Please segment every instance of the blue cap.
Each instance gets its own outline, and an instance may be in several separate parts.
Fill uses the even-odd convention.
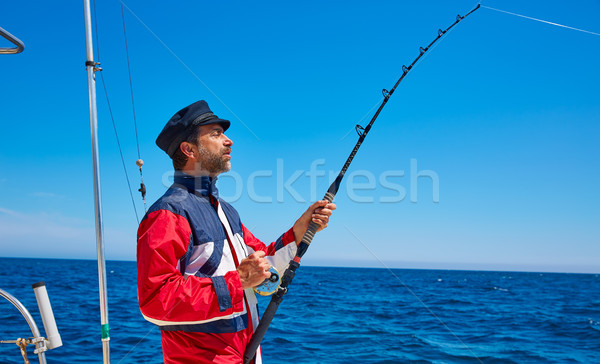
[[[226,131],[230,125],[230,121],[218,118],[210,109],[206,101],[200,100],[178,111],[167,123],[157,138],[156,141],[157,146],[167,153],[171,158],[182,143],[189,135],[195,125],[220,124]]]

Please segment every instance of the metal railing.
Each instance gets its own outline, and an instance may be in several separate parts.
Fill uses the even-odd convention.
[[[23,316],[27,322],[32,332],[33,336],[31,343],[35,344],[36,348],[35,353],[38,354],[40,364],[46,364],[45,351],[47,350],[46,343],[45,339],[41,335],[39,330],[33,318],[25,306],[17,299],[5,290],[0,289],[0,296],[3,297],[16,307]],[[17,340],[3,340],[2,343],[17,343]]]
[[[0,48],[0,54],[16,54],[21,52],[24,50],[24,46],[23,42],[11,34],[7,31],[0,27],[0,36],[1,36],[8,40],[12,43],[16,45],[16,47],[8,48]]]

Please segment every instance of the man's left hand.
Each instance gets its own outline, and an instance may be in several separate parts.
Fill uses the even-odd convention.
[[[325,200],[321,200],[312,204],[295,223],[293,227],[294,236],[297,244],[299,244],[311,221],[316,222],[319,226],[317,232],[322,230],[328,226],[329,219],[336,207],[335,203],[330,203]]]

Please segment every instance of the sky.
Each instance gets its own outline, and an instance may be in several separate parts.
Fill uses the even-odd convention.
[[[399,86],[373,126],[349,170],[335,200],[338,207],[327,229],[317,235],[303,259],[305,265],[446,269],[476,269],[600,273],[600,91],[600,35],[600,5],[599,1],[510,1],[488,0],[429,51]],[[97,2],[98,55],[109,99],[97,74],[101,185],[106,259],[135,260],[136,230],[145,208],[139,194],[138,141],[149,205],[164,193],[172,175],[171,161],[153,142],[172,114],[191,103],[204,98],[217,115],[233,122],[227,134],[233,141],[232,170],[218,179],[221,196],[237,208],[245,225],[267,243],[288,229],[312,201],[322,197],[356,142],[355,124],[366,126],[382,99],[381,89],[390,89],[420,50],[434,39],[439,28],[445,28],[477,5],[475,1],[374,1],[289,2],[125,1],[124,11],[136,120],[134,124],[120,2],[114,0]],[[0,55],[0,256],[96,259],[94,208],[83,7],[79,2],[39,2],[34,6],[17,0],[0,4],[0,26],[25,42],[25,52],[15,55]],[[134,196],[132,202],[111,119],[111,110]],[[582,32],[488,9],[494,8],[588,31]],[[0,47],[12,46],[0,38]]]

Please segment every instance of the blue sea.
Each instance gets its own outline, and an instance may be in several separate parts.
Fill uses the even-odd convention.
[[[386,269],[313,267],[301,266],[263,342],[263,355],[267,363],[600,363],[600,274],[578,274]],[[43,328],[31,284],[45,281],[64,346],[47,352],[47,363],[101,363],[101,352],[97,265],[96,261],[39,259],[0,258],[0,287],[19,299],[31,312],[43,333]],[[160,331],[141,317],[136,300],[136,268],[134,262],[107,261],[107,274],[112,363],[161,363]],[[7,301],[0,299],[0,340],[32,336],[23,318]],[[23,363],[20,353],[15,344],[0,344],[0,363]],[[267,306],[269,298],[260,298],[261,309]],[[28,358],[38,361],[30,346]]]

